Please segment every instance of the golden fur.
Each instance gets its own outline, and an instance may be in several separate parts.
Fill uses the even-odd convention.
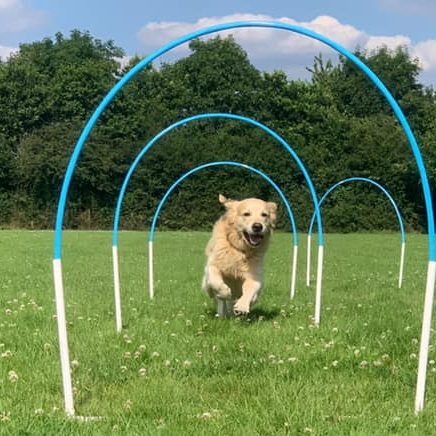
[[[226,212],[214,225],[212,236],[207,245],[206,250],[207,261],[203,281],[203,289],[210,297],[225,301],[225,313],[219,313],[223,316],[233,313],[238,314],[247,314],[259,295],[262,285],[262,273],[264,256],[267,249],[272,229],[275,227],[277,204],[253,198],[247,199],[241,201],[229,200],[220,194],[219,200],[226,208]]]

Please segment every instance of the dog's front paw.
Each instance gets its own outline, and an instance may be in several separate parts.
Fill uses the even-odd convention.
[[[240,299],[238,300],[237,300],[233,307],[233,311],[236,316],[244,315],[248,314],[250,310],[250,304]]]

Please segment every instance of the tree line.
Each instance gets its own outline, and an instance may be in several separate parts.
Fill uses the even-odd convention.
[[[246,53],[231,37],[191,41],[189,56],[174,62],[149,66],[125,86],[102,115],[85,145],[72,181],[65,221],[67,228],[110,228],[121,183],[135,156],[154,135],[180,119],[203,112],[228,112],[254,118],[280,134],[296,151],[308,169],[319,195],[335,182],[351,176],[370,177],[385,186],[394,196],[406,221],[407,230],[425,230],[425,211],[419,175],[405,136],[386,101],[364,75],[344,57],[333,61],[317,56],[309,68],[310,80],[293,80],[282,71],[261,72],[251,63]],[[74,30],[68,36],[58,33],[52,38],[21,45],[18,52],[0,63],[0,223],[1,227],[52,228],[62,181],[69,157],[84,125],[103,97],[123,74],[141,59],[134,57],[122,70],[118,61],[125,53],[111,41],[102,41],[85,32]],[[294,210],[299,230],[305,230],[313,210],[310,196],[302,173],[280,145],[259,129],[232,120],[206,120],[194,122],[175,130],[157,143],[145,157],[132,178],[124,201],[121,228],[142,230],[149,224],[156,206],[172,182],[194,166],[216,160],[233,160],[246,163],[265,172],[284,190]],[[186,180],[170,197],[160,217],[159,227],[170,229],[208,229],[220,212],[218,192],[234,198],[251,196],[280,201],[269,184],[242,169],[219,167],[205,170]],[[434,90],[419,82],[419,65],[403,47],[393,50],[380,48],[370,52],[357,49],[355,53],[380,77],[397,100],[408,119],[420,145],[434,192],[436,177],[436,96]],[[348,231],[397,229],[396,219],[387,200],[371,186],[356,184],[339,189],[325,205],[324,219],[327,231]],[[289,229],[283,206],[279,215],[279,227]]]

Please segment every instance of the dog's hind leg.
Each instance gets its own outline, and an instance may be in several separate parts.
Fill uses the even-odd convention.
[[[224,300],[220,298],[216,298],[217,306],[217,314],[219,318],[223,318],[230,317],[234,315],[233,309],[234,301],[232,300]]]

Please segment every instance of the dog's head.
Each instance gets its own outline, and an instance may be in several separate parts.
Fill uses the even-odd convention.
[[[227,217],[229,224],[233,225],[244,241],[249,247],[254,248],[261,246],[263,241],[270,235],[271,231],[275,228],[277,207],[276,203],[270,202],[266,202],[262,200],[254,198],[246,199],[239,201],[228,199],[220,194],[219,201],[227,208]]]

